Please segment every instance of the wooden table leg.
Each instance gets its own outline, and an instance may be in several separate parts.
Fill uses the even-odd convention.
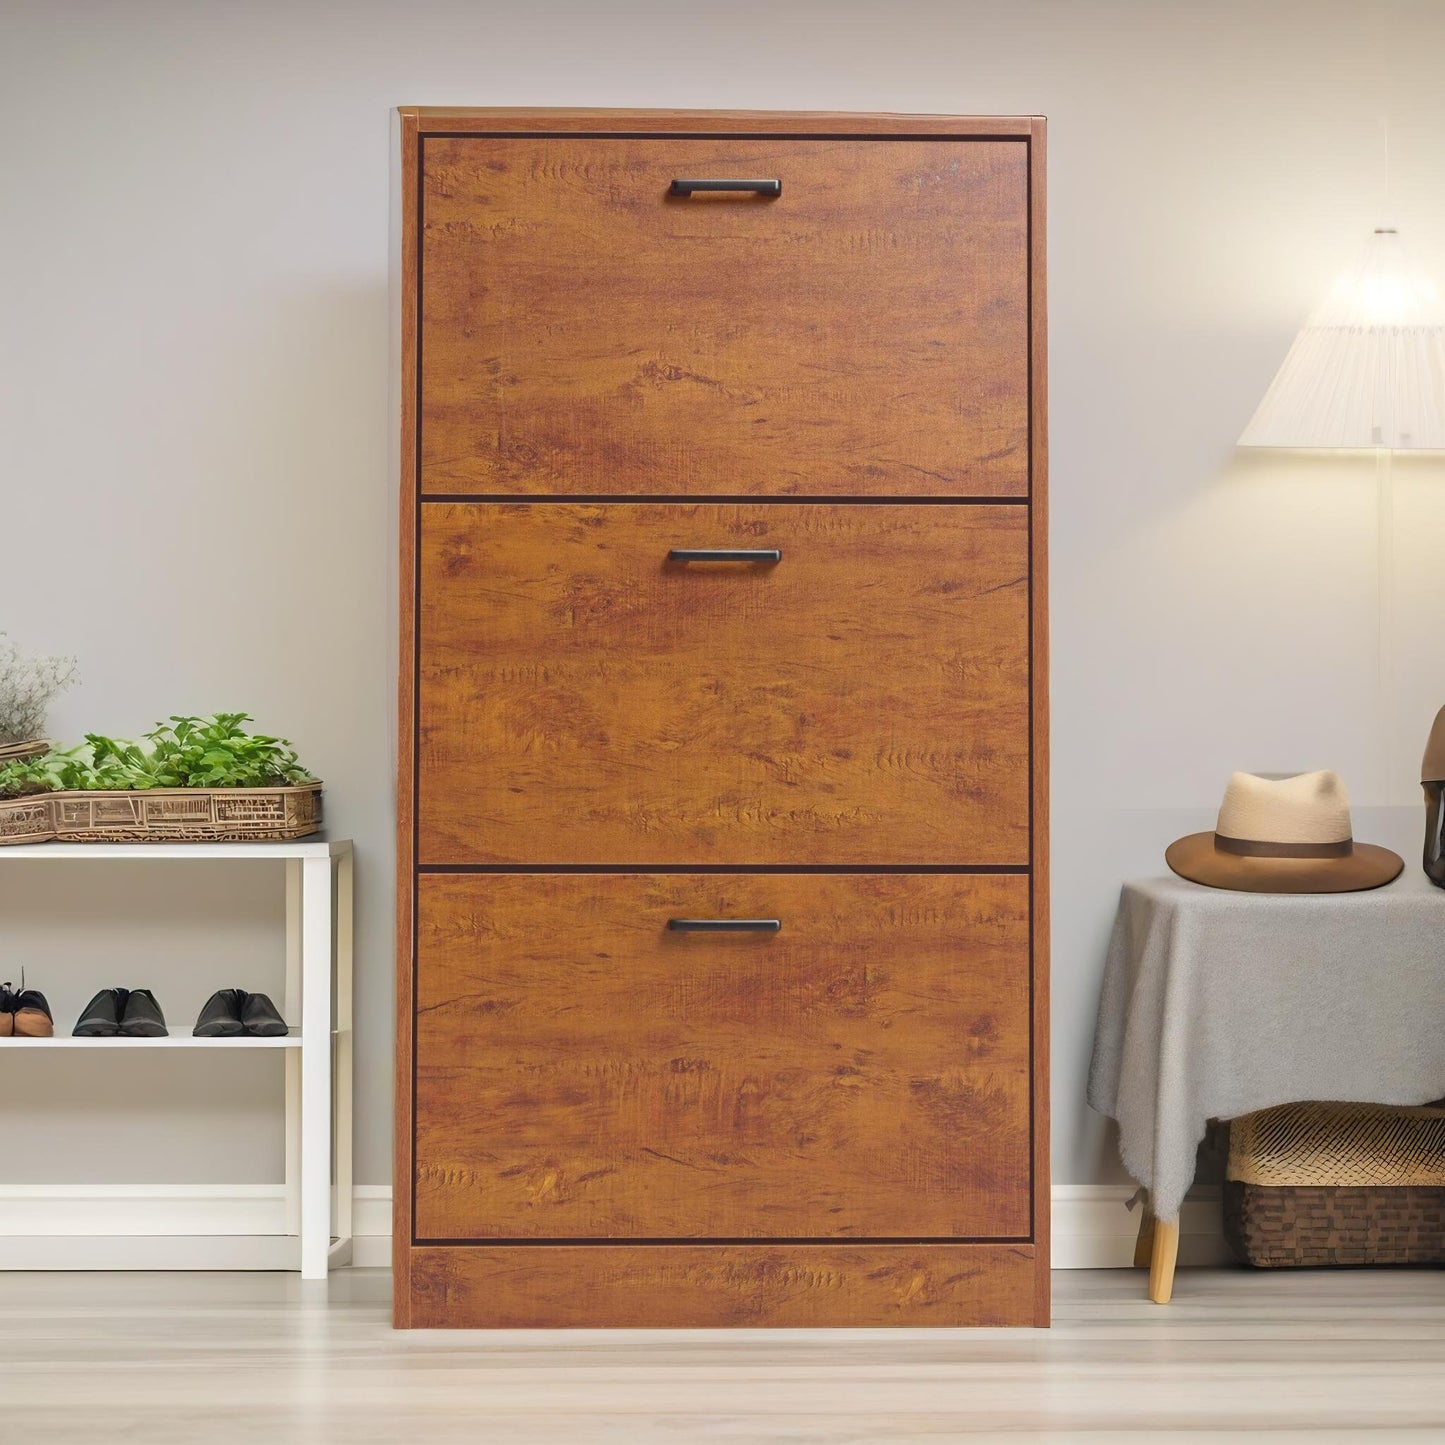
[[[1133,1260],[1135,1268],[1149,1268],[1152,1261],[1153,1242],[1155,1235],[1155,1219],[1146,1199],[1140,1207],[1140,1219]]]
[[[1167,1304],[1171,1300],[1179,1241],[1179,1225],[1177,1221],[1170,1223],[1154,1220],[1149,1283],[1149,1297],[1155,1304]]]

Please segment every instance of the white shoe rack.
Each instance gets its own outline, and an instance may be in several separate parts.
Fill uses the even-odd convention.
[[[353,994],[353,850],[350,841],[310,838],[288,842],[84,844],[48,843],[0,847],[0,867],[75,860],[214,861],[282,861],[285,865],[286,966],[282,1013],[291,1030],[287,1037],[198,1040],[186,1032],[150,1039],[7,1038],[0,1041],[6,1057],[48,1049],[283,1050],[285,1058],[285,1153],[284,1214],[278,1234],[165,1236],[118,1233],[109,1237],[57,1235],[49,1239],[0,1237],[0,1269],[79,1268],[123,1268],[298,1269],[304,1279],[324,1279],[332,1266],[350,1263],[352,1239]],[[124,1251],[114,1248],[119,1237],[127,1240]]]

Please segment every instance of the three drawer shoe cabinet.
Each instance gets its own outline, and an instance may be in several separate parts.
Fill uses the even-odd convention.
[[[991,1325],[1048,1323],[1047,988],[1043,122],[1037,118],[423,109],[401,111],[402,450],[396,1315],[399,1326]]]

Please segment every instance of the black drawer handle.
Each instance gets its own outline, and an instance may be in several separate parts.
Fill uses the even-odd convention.
[[[780,549],[692,549],[677,548],[669,550],[669,561],[680,562],[719,562],[778,563],[783,559]]]
[[[770,198],[781,197],[782,185],[781,179],[694,179],[673,179],[668,191],[670,195],[687,197],[696,192],[750,192]]]
[[[777,919],[699,919],[673,918],[668,920],[668,930],[673,931],[696,932],[760,932],[775,933],[781,930],[781,922]]]

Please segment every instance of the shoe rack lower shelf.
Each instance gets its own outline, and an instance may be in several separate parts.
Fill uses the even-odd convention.
[[[298,1031],[294,1031],[286,1036],[237,1038],[197,1038],[188,1033],[156,1038],[105,1037],[95,1038],[58,1035],[48,1038],[9,1037],[0,1040],[0,1057],[11,1051],[51,1048],[73,1048],[86,1049],[117,1048],[126,1050],[153,1048],[210,1048],[245,1051],[255,1049],[300,1048],[303,1043]]]

